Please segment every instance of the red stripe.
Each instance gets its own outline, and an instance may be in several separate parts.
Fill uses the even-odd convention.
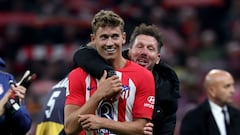
[[[46,46],[45,52],[46,50],[46,55],[47,57],[45,58],[51,58],[52,56],[52,54],[53,50],[52,45],[48,44]]]
[[[27,59],[28,59],[32,60],[33,58],[33,47],[32,46],[28,46],[26,47],[25,47],[23,52],[27,53],[26,54]]]

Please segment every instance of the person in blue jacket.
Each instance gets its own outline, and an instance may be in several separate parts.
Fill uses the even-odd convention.
[[[23,100],[25,96],[26,89],[24,86],[18,85],[14,82],[16,82],[12,74],[2,71],[0,71],[0,134],[5,135],[24,135],[27,133],[31,126],[32,122],[32,120],[24,104]],[[5,67],[5,63],[1,58],[0,63],[1,68]],[[12,85],[9,84],[10,81],[13,81]]]

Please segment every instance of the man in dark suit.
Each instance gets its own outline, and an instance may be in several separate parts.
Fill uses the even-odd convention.
[[[230,105],[232,102],[232,98],[235,91],[234,84],[234,80],[232,76],[229,72],[222,70],[218,69],[214,69],[209,71],[205,78],[204,84],[206,89],[207,95],[208,98],[196,108],[188,112],[184,117],[181,124],[180,131],[180,135],[240,135],[240,111]],[[226,116],[224,115],[223,110],[226,114]]]

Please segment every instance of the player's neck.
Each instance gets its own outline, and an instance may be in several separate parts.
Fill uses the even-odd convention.
[[[126,65],[127,61],[125,58],[121,57],[120,58],[112,60],[108,60],[107,62],[115,69],[117,69],[122,68]]]

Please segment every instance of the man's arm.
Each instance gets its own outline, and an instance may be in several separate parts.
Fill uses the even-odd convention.
[[[125,122],[121,122],[112,120],[105,118],[100,117],[95,115],[87,114],[85,115],[79,115],[79,120],[78,120],[84,129],[89,130],[107,129],[111,131],[116,134],[123,135],[141,135],[145,132],[143,130],[145,125],[147,122],[147,120],[145,119],[141,119],[141,118],[133,120],[134,121]]]
[[[109,74],[113,71],[114,71],[113,67],[108,65],[104,60],[98,53],[94,48],[88,46],[84,46],[84,47],[79,48],[75,53],[73,57],[73,61],[76,67],[80,67],[82,68],[93,76],[99,79],[102,77],[104,69],[105,70],[108,72],[108,73],[108,76],[112,76],[110,75]]]
[[[2,116],[5,110],[4,106],[8,100],[10,96],[12,91],[10,89],[9,92],[8,90],[0,101],[0,116]]]
[[[4,109],[4,122],[5,120],[7,125],[8,123],[10,127],[11,126],[13,130],[11,132],[13,135],[18,134],[24,134],[29,130],[31,126],[32,120],[26,108],[24,103],[23,100],[25,96],[26,88],[22,86],[15,86],[8,90],[8,93],[6,93],[8,98],[7,99],[3,99],[5,100]],[[17,109],[13,111],[13,108],[6,108],[6,104],[7,102],[10,106],[10,102],[9,99],[13,94],[21,100],[23,101],[17,105],[19,105],[19,108],[15,108]],[[13,105],[15,105],[14,103]]]
[[[121,81],[120,81],[118,76],[116,76],[116,75],[106,79],[107,74],[105,71],[100,81],[97,89],[85,104],[84,103],[81,107],[77,105],[68,105],[68,103],[65,107],[65,132],[68,134],[75,134],[79,133],[82,129],[78,122],[78,115],[83,114],[94,114],[97,107],[102,100],[106,99],[110,99],[115,96],[121,93],[122,87]],[[74,97],[79,98],[81,97],[76,97],[76,96]]]
[[[78,134],[82,129],[82,128],[79,123],[78,124],[77,118],[79,114],[94,114],[95,111],[99,103],[102,99],[101,97],[96,94],[98,93],[94,93],[92,97],[82,106],[80,107],[76,105],[66,105],[64,111],[65,109],[65,123],[64,121],[65,128],[65,132],[68,134]]]
[[[142,135],[144,133],[143,130],[144,126],[147,122],[147,120],[145,119],[137,119],[130,122],[122,122],[112,121],[108,119],[104,119],[107,121],[103,122],[106,124],[103,124],[103,129],[104,127],[106,128],[108,127],[110,131],[111,129],[114,133],[122,135]]]
[[[31,127],[32,121],[32,120],[25,105],[22,102],[21,108],[16,112],[9,118],[9,121],[11,121],[11,125],[14,130],[12,132],[13,135],[22,134],[26,134]]]

